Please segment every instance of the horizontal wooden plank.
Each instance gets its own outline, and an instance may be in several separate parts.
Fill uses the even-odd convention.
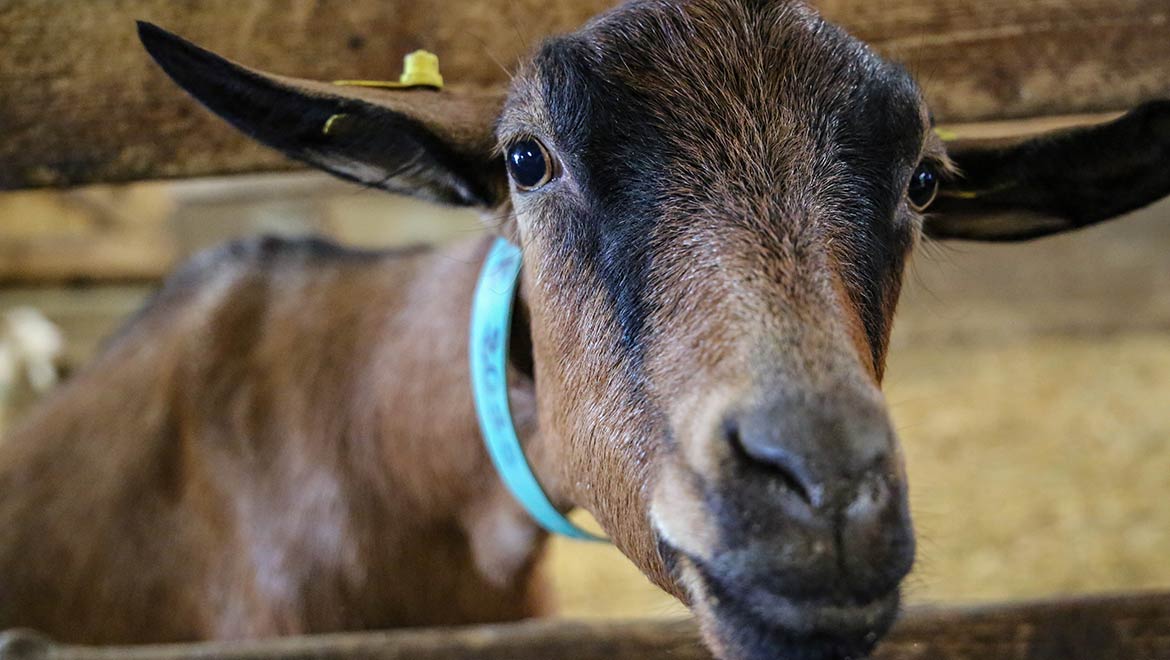
[[[459,628],[409,630],[397,632],[331,635],[248,642],[97,648],[54,644],[32,633],[10,632],[0,639],[0,658],[7,660],[179,660],[292,659],[339,660],[354,658],[386,660],[645,660],[711,660],[690,620],[623,622],[542,620],[516,624]],[[918,610],[905,617],[875,655],[875,660],[1069,660],[1077,657],[1098,660],[1157,660],[1170,657],[1170,593],[989,606],[971,609]]]
[[[905,63],[918,78],[939,119],[951,122],[1107,111],[1127,108],[1142,100],[1170,94],[1170,3],[1160,0],[897,0],[889,3],[861,0],[812,0],[828,17],[835,19],[888,56]]]
[[[149,19],[233,58],[265,70],[321,79],[344,77],[394,78],[403,53],[423,46],[440,53],[447,80],[474,86],[500,85],[506,78],[506,68],[543,35],[572,29],[614,0],[479,0],[473,3],[436,0],[207,0],[198,3],[163,0],[78,1],[5,0],[0,11],[0,189],[291,169],[297,165],[241,136],[188,99],[156,69],[136,42],[133,19]],[[824,13],[908,66],[919,76],[939,118],[951,122],[1118,110],[1150,98],[1170,95],[1170,5],[1163,0],[895,0],[819,0]]]
[[[444,0],[209,0],[198,2],[139,0],[60,2],[56,0],[7,0],[0,4],[0,175],[0,189],[290,169],[296,166],[275,152],[251,143],[200,108],[161,73],[137,42],[134,19],[149,20],[239,60],[263,69],[317,79],[357,78],[396,79],[404,53],[423,47],[440,53],[445,76],[452,82],[479,86],[497,84],[507,76],[496,62],[514,62],[529,38],[579,24],[607,2],[603,0],[561,2],[548,7],[536,0],[489,0],[485,2],[451,2]]]
[[[158,233],[113,232],[86,236],[56,236],[49,239],[42,238],[22,239],[5,238],[0,244],[0,282],[12,283],[90,281],[123,282],[156,280],[175,265],[176,250],[171,237]]]

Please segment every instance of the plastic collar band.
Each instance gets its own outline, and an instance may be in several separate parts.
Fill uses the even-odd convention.
[[[608,541],[576,526],[556,509],[545,494],[525,457],[514,426],[509,406],[506,369],[512,310],[521,264],[521,250],[504,239],[496,238],[480,272],[473,303],[470,334],[470,362],[473,391],[479,426],[488,452],[500,477],[514,496],[543,528],[551,532],[578,539],[594,541]]]

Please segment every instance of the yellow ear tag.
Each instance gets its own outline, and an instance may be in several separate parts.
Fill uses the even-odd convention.
[[[340,86],[348,86],[391,89],[431,88],[437,90],[442,89],[444,82],[439,69],[439,61],[437,55],[425,50],[418,50],[408,54],[404,58],[403,71],[398,81],[350,80],[335,80],[332,84]],[[322,128],[322,135],[329,135],[334,127],[335,121],[347,115],[343,114],[330,115]]]
[[[437,89],[442,89],[444,82],[440,72],[438,56],[426,50],[418,50],[405,55],[403,71],[398,81],[350,80],[341,80],[333,81],[334,85],[394,89],[400,89],[422,87]]]

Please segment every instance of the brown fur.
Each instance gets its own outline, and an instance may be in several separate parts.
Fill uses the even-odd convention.
[[[437,254],[394,256],[317,254],[320,248],[260,239],[228,246],[187,266],[101,355],[0,444],[0,527],[7,530],[0,548],[1,624],[36,628],[67,642],[109,643],[255,637],[393,626],[507,620],[538,613],[542,597],[533,572],[541,535],[496,479],[478,440],[465,373],[466,319],[483,240]],[[520,390],[512,400],[521,418],[532,411]]]

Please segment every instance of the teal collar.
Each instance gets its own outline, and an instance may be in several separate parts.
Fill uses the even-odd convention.
[[[480,273],[472,308],[470,335],[470,361],[472,385],[479,426],[488,452],[500,477],[514,496],[537,522],[548,531],[572,538],[595,541],[607,541],[578,527],[556,509],[545,494],[525,457],[513,423],[509,405],[506,370],[512,311],[521,265],[521,250],[502,238],[495,238]]]

